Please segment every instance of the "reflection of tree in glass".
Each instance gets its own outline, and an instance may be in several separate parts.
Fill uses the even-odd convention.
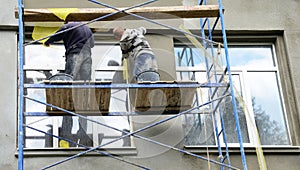
[[[185,133],[185,139],[184,141],[186,145],[209,145],[215,143],[213,135],[212,116],[210,115],[202,115],[186,115],[184,121],[183,125]],[[287,136],[284,130],[277,121],[271,119],[270,117],[262,107],[257,105],[254,98],[252,98],[252,104],[255,116],[256,125],[260,136],[261,144],[266,145],[280,145],[289,144]],[[224,102],[223,109],[223,114],[225,130],[228,143],[238,143],[236,127],[232,104],[231,97],[226,97],[223,102]],[[241,105],[237,99],[237,109],[243,142],[246,143],[250,143],[249,139],[245,113],[244,113],[242,103]],[[206,136],[204,133],[205,129],[204,124],[204,120],[206,124]]]
[[[239,142],[238,139],[236,127],[235,119],[233,110],[231,97],[226,97],[224,102],[223,115],[224,119],[224,123],[227,140],[228,143],[237,143]],[[239,120],[239,121],[241,132],[243,143],[247,143],[249,142],[248,131],[246,121],[245,113],[244,113],[242,104],[239,103],[237,99],[236,98],[237,109]]]
[[[185,136],[184,141],[185,145],[213,145],[215,144],[214,131],[213,125],[212,116],[211,114],[188,114],[190,115],[185,115],[184,120],[183,126],[185,134]]]
[[[255,116],[256,125],[260,136],[261,144],[266,145],[276,145],[281,144],[281,145],[285,144],[289,144],[288,141],[287,137],[285,132],[278,122],[274,120],[271,120],[269,115],[266,112],[261,106],[256,104],[255,99],[255,97],[253,97],[252,100],[252,105]]]

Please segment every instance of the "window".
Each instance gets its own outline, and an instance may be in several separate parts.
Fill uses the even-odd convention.
[[[39,44],[25,45],[25,58],[24,62],[25,78],[25,83],[30,84],[36,83],[34,84],[42,83],[51,76],[64,70],[65,59],[64,54],[65,50],[63,44],[56,44],[49,47],[45,47]],[[25,116],[25,124],[30,127],[25,128],[25,148],[46,148],[73,147],[80,147],[73,143],[64,143],[60,140],[52,136],[46,135],[40,131],[42,131],[57,136],[62,136],[62,125],[64,120],[63,116]],[[92,80],[103,81],[114,81],[117,74],[122,74],[122,68],[118,66],[121,60],[121,49],[113,44],[96,44],[92,51],[93,65]],[[89,137],[88,146],[96,146],[118,138],[123,134],[121,132],[87,121],[87,126],[86,133]],[[130,131],[130,119],[126,116],[88,116],[88,118],[115,128],[125,131]],[[126,90],[111,90],[110,111],[115,112],[124,112],[126,109]],[[36,113],[46,113],[46,106],[27,99],[25,103],[25,112],[29,115]],[[31,98],[46,102],[45,89],[27,88],[25,91],[27,96]],[[133,146],[131,138],[128,137],[105,146],[105,148],[116,148],[129,147]],[[78,117],[71,117],[73,121],[70,137],[74,142],[78,142],[77,133],[79,126],[79,122]],[[35,129],[41,130],[37,132]]]
[[[289,145],[291,144],[286,117],[285,109],[282,95],[277,61],[275,52],[274,45],[270,43],[258,44],[240,44],[230,44],[228,49],[229,51],[230,63],[237,104],[237,109],[241,128],[241,132],[245,146],[253,146],[256,140],[260,139],[262,145]],[[213,53],[217,56],[217,51],[221,50],[220,56],[214,58],[214,65],[209,65],[207,61],[213,58],[205,56],[204,52],[192,46],[177,44],[174,49],[176,59],[177,71],[177,79],[182,80],[196,80],[201,83],[205,83],[209,81],[215,82],[215,80],[206,78],[215,76],[207,75],[206,68],[215,67],[219,67],[215,74],[218,80],[222,74],[222,70],[226,67],[224,49],[214,48]],[[185,133],[185,145],[216,145],[216,137],[214,128],[217,126],[220,132],[221,124],[219,114],[216,114],[216,121],[211,114],[206,113],[202,110],[209,110],[211,106],[207,105],[198,112],[201,114],[188,114],[183,116],[183,126]],[[234,146],[238,142],[235,123],[233,116],[232,106],[230,97],[225,97],[221,105],[224,119],[224,125],[227,138],[227,142],[230,146]],[[210,90],[201,88],[198,93],[195,103],[205,103],[208,99]],[[259,136],[253,134],[253,128],[257,128]],[[222,143],[224,139],[219,138]]]

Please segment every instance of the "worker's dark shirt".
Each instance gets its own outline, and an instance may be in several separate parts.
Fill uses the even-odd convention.
[[[89,50],[93,47],[94,47],[94,41],[93,34],[91,30],[88,26],[84,25],[79,27],[78,27],[69,31],[64,32],[59,34],[57,34],[49,38],[45,43],[45,45],[48,45],[56,41],[59,41],[63,40],[66,52],[66,57],[69,53],[73,52],[76,53],[81,51],[82,48]],[[73,27],[82,24],[79,22],[72,22],[66,24],[60,28],[57,32],[59,32]]]

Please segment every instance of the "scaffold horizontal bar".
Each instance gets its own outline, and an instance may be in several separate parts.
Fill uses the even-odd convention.
[[[191,83],[185,84],[186,83],[173,84],[157,83],[137,84],[116,84],[112,83],[111,85],[110,83],[104,84],[106,83],[100,84],[91,84],[87,82],[86,84],[82,83],[78,83],[60,84],[25,84],[24,87],[27,88],[107,88],[116,89],[135,88],[200,88],[219,87],[226,87],[227,85],[228,84],[220,83],[202,83],[204,84],[198,83]]]
[[[108,114],[103,114],[100,112],[79,112],[81,111],[75,113],[80,114],[82,114],[86,116],[134,116],[151,115],[159,115],[157,112],[151,112],[147,111],[146,113],[140,112],[108,112]],[[58,112],[54,114],[53,113],[45,112],[24,112],[24,116],[72,116],[68,114],[63,112]],[[191,112],[185,114],[212,114],[212,111],[193,111]],[[165,115],[178,114],[171,110],[168,112],[164,111],[164,113],[160,115]]]

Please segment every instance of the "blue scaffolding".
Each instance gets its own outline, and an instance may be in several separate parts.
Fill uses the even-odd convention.
[[[86,23],[87,24],[98,21],[118,13],[124,13],[143,20],[177,31],[186,35],[192,36],[200,40],[203,46],[208,51],[205,53],[215,57],[214,50],[215,46],[222,44],[213,41],[213,33],[218,22],[220,22],[221,26],[223,39],[222,46],[225,52],[226,62],[226,68],[220,74],[213,62],[206,60],[206,64],[207,84],[202,84],[198,83],[194,84],[162,84],[158,83],[152,84],[106,84],[94,85],[90,84],[86,85],[61,85],[39,84],[24,84],[24,73],[23,69],[24,57],[24,46],[31,43],[24,44],[24,29],[23,12],[24,8],[22,0],[18,0],[19,35],[19,83],[18,118],[18,170],[24,170],[24,127],[28,128],[78,145],[87,149],[87,150],[42,168],[43,169],[47,169],[92,151],[98,152],[98,153],[143,169],[151,169],[140,165],[127,161],[119,157],[106,152],[99,151],[98,149],[104,146],[127,137],[131,136],[163,146],[194,157],[220,165],[221,169],[227,168],[232,169],[240,169],[231,165],[226,136],[223,115],[223,110],[220,104],[223,98],[230,96],[232,104],[240,149],[241,156],[243,167],[246,170],[247,166],[237,110],[233,84],[232,80],[228,50],[226,34],[224,23],[222,1],[218,0],[219,14],[218,18],[214,18],[214,22],[211,27],[211,17],[200,18],[200,24],[201,36],[190,33],[142,16],[128,12],[128,10],[154,2],[155,0],[148,1],[122,10],[95,0],[89,0],[89,1],[108,8],[116,10],[116,12],[97,18]],[[198,104],[190,109],[172,115],[172,116],[132,132],[127,132],[91,119],[71,111],[31,98],[24,96],[24,89],[29,88],[58,88],[97,88],[120,89],[135,88],[133,89],[144,88],[209,88],[209,101],[202,104]],[[138,133],[168,121],[175,118],[189,113],[206,105],[209,105],[213,111],[213,115],[219,156],[220,160],[218,161],[209,159],[199,155],[143,137],[137,134]],[[48,115],[45,113],[24,113],[24,99],[37,102],[64,112],[70,115],[80,117],[88,120],[92,122],[112,129],[126,134],[107,143],[94,147],[89,147],[75,143],[71,140],[50,134],[24,124],[24,116],[35,116]],[[220,141],[221,136],[225,145],[225,156]],[[199,5],[207,5],[206,0],[199,0]],[[217,117],[220,117],[221,127],[218,127],[216,122]],[[224,84],[224,77],[228,76],[228,82]],[[193,65],[193,59],[191,55],[189,62]],[[123,112],[126,115],[130,115],[130,113]],[[31,42],[32,43],[39,41],[39,40]],[[184,51],[181,55],[188,51]],[[212,74],[214,78],[210,78]]]

